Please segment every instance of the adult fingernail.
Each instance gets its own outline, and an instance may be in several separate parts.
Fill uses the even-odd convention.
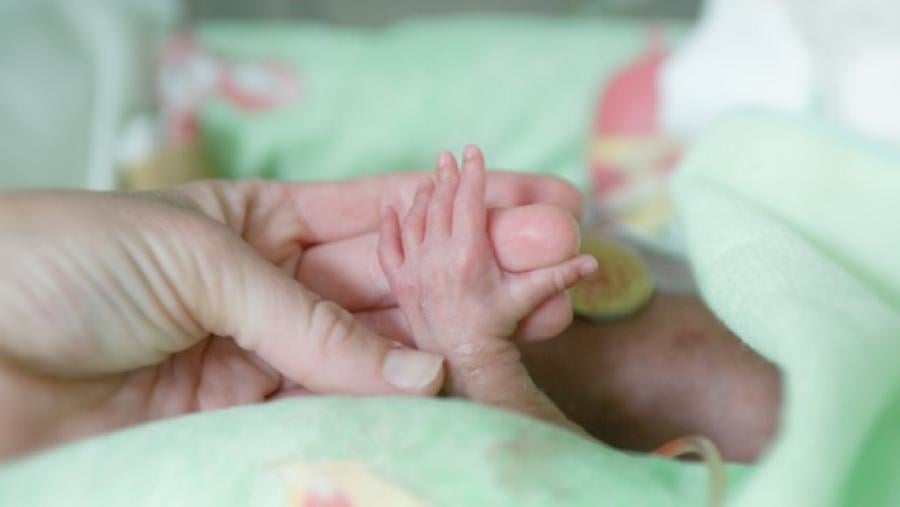
[[[466,145],[466,146],[464,150],[464,158],[466,159],[470,159],[475,157],[478,149],[475,145],[471,144]]]
[[[420,392],[424,390],[434,382],[440,373],[443,363],[443,357],[430,353],[403,348],[394,348],[388,352],[383,367],[383,374],[386,381],[398,389],[409,392]]]
[[[579,268],[579,272],[581,276],[585,277],[594,273],[599,267],[597,259],[593,257],[586,257],[580,264]]]

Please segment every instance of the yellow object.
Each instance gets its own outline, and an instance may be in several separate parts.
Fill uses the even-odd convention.
[[[138,163],[133,163],[122,167],[122,174],[120,185],[122,189],[135,191],[152,190],[185,183],[192,181],[211,177],[213,173],[207,162],[201,143],[195,141],[163,147],[151,155],[148,159]]]
[[[280,472],[286,483],[289,491],[288,507],[425,507],[425,504],[404,490],[373,473],[364,463],[356,461],[328,461],[311,463],[296,462],[280,468]]]
[[[673,458],[690,455],[696,455],[703,459],[709,471],[709,480],[708,485],[709,495],[708,506],[713,507],[721,507],[725,504],[726,490],[726,474],[724,465],[720,454],[714,443],[710,439],[700,436],[689,436],[671,441],[656,450],[656,454]]]
[[[602,320],[622,318],[634,313],[647,304],[651,298],[654,290],[654,285],[651,273],[636,254],[612,241],[589,235],[582,242],[581,252],[593,256],[598,260],[599,268],[595,274],[570,289],[569,294],[576,314],[585,317]]]

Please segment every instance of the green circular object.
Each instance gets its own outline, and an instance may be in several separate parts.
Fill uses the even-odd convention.
[[[638,311],[648,303],[654,293],[654,284],[652,275],[636,253],[612,241],[590,235],[583,240],[580,253],[593,255],[598,261],[599,266],[598,271],[569,290],[569,294],[575,313],[580,316],[601,320],[612,320],[626,317]]]

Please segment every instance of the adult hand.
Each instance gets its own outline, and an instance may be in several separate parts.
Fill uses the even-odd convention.
[[[374,330],[401,329],[386,289],[370,285],[372,272],[354,272],[353,267],[371,265],[379,272],[374,246],[366,248],[370,230],[377,226],[377,210],[385,196],[404,195],[414,176],[325,184],[199,183],[163,192],[136,194],[103,194],[80,192],[39,192],[0,196],[0,411],[0,456],[134,423],[199,410],[260,401],[298,386],[314,392],[361,394],[433,394],[442,383],[441,357],[394,345]],[[511,269],[529,269],[571,254],[576,236],[571,218],[553,208],[535,206],[494,212],[491,231],[499,257],[507,256]],[[546,201],[577,211],[578,196],[566,186],[541,179],[506,175],[495,178],[491,200],[501,206]],[[536,330],[564,327],[570,318],[550,303],[543,315],[532,315]],[[353,318],[341,305],[350,302],[361,318]],[[569,244],[543,245],[569,234]],[[318,275],[331,269],[332,283]]]
[[[306,188],[311,210],[318,210],[310,222],[312,230],[307,240],[314,244],[305,250],[296,270],[297,278],[310,289],[350,310],[364,323],[381,333],[408,344],[412,343],[412,337],[404,317],[398,307],[375,254],[378,240],[377,233],[381,208],[390,206],[402,215],[411,207],[417,184],[429,173],[400,173],[387,176],[335,183],[313,184]],[[569,184],[551,177],[496,171],[488,172],[486,200],[491,208],[487,227],[500,266],[507,272],[525,272],[557,264],[576,255],[580,241],[575,218],[581,218],[582,204],[580,193]],[[521,341],[534,341],[557,336],[572,320],[571,307],[566,295],[561,293],[549,299],[521,322],[516,335]]]

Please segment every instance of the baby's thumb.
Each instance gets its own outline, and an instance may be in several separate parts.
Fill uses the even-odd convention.
[[[512,275],[510,290],[511,295],[521,305],[531,310],[555,295],[569,288],[578,282],[594,273],[598,268],[597,260],[589,255],[580,255],[574,258],[556,265],[524,273]]]
[[[346,310],[334,303],[322,299],[261,257],[246,244],[241,243],[226,262],[219,263],[214,273],[217,279],[199,314],[207,330],[213,333],[233,337],[240,346],[257,354],[286,377],[314,392],[349,394],[434,394],[443,386],[443,357],[397,345],[376,334],[361,324]]]

